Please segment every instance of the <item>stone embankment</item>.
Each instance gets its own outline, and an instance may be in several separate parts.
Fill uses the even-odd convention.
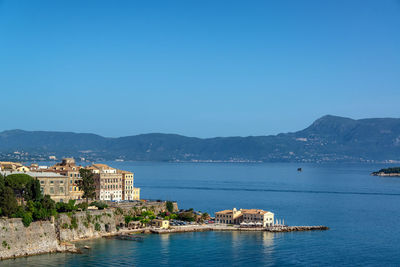
[[[193,232],[214,231],[240,231],[247,232],[245,231],[252,232],[256,231],[279,232],[287,232],[302,231],[325,230],[329,230],[329,227],[323,226],[280,226],[276,227],[256,228],[243,228],[234,226],[212,225],[192,225],[188,226],[182,226],[172,227],[169,229],[149,229],[150,232],[158,234],[175,233]]]

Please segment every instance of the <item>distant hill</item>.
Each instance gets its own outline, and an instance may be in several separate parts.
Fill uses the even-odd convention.
[[[246,161],[284,162],[288,161],[299,162],[344,161],[373,161],[400,160],[400,119],[386,118],[353,120],[353,119],[327,115],[317,120],[307,128],[297,132],[266,136],[199,138],[189,137],[173,134],[162,134],[156,133],[116,138],[107,138],[94,134],[63,132],[9,130],[0,133],[0,157],[4,159],[31,160],[47,159],[49,155],[54,155],[59,158],[64,156],[83,157],[90,160],[113,160],[118,158],[126,160],[173,161]]]

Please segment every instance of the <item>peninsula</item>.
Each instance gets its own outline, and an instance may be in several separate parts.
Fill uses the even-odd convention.
[[[400,175],[400,167],[390,167],[392,168],[387,168],[381,169],[378,171],[372,173],[370,174],[376,176],[391,177],[399,177]]]

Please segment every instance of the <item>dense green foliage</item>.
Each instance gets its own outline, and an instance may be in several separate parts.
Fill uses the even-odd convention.
[[[18,204],[13,190],[9,187],[5,187],[1,190],[0,195],[0,204],[1,216],[5,216],[10,217],[16,212],[18,208]]]
[[[83,197],[84,199],[85,197],[87,204],[89,199],[93,199],[96,197],[94,179],[93,174],[91,170],[85,169],[83,169],[83,168],[79,170],[81,178],[82,179],[78,181],[78,185],[81,191],[82,190],[84,192]]]
[[[69,202],[67,203],[62,202],[58,202],[56,205],[57,212],[71,212],[77,210],[78,208],[75,204],[76,201],[74,200],[69,200]]]
[[[196,220],[194,219],[196,219],[194,214],[192,213],[194,212],[188,211],[186,212],[182,212],[178,214],[178,219],[184,221],[189,221],[191,222]]]
[[[5,177],[0,175],[0,215],[2,216],[22,218],[22,221],[25,226],[29,226],[32,221],[41,220],[46,220],[57,214],[56,205],[49,195],[43,196],[40,189],[40,185],[39,181],[26,174],[13,174]],[[19,200],[20,206],[18,203]]]

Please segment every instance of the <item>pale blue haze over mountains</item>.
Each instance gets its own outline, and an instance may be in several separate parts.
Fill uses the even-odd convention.
[[[264,135],[296,131],[309,125],[317,118],[329,113],[350,118],[398,117],[398,102],[400,95],[400,1],[250,1],[142,1],[18,1],[2,0],[0,4],[0,42],[1,130],[15,129],[90,132],[113,137],[156,132],[202,137]]]

